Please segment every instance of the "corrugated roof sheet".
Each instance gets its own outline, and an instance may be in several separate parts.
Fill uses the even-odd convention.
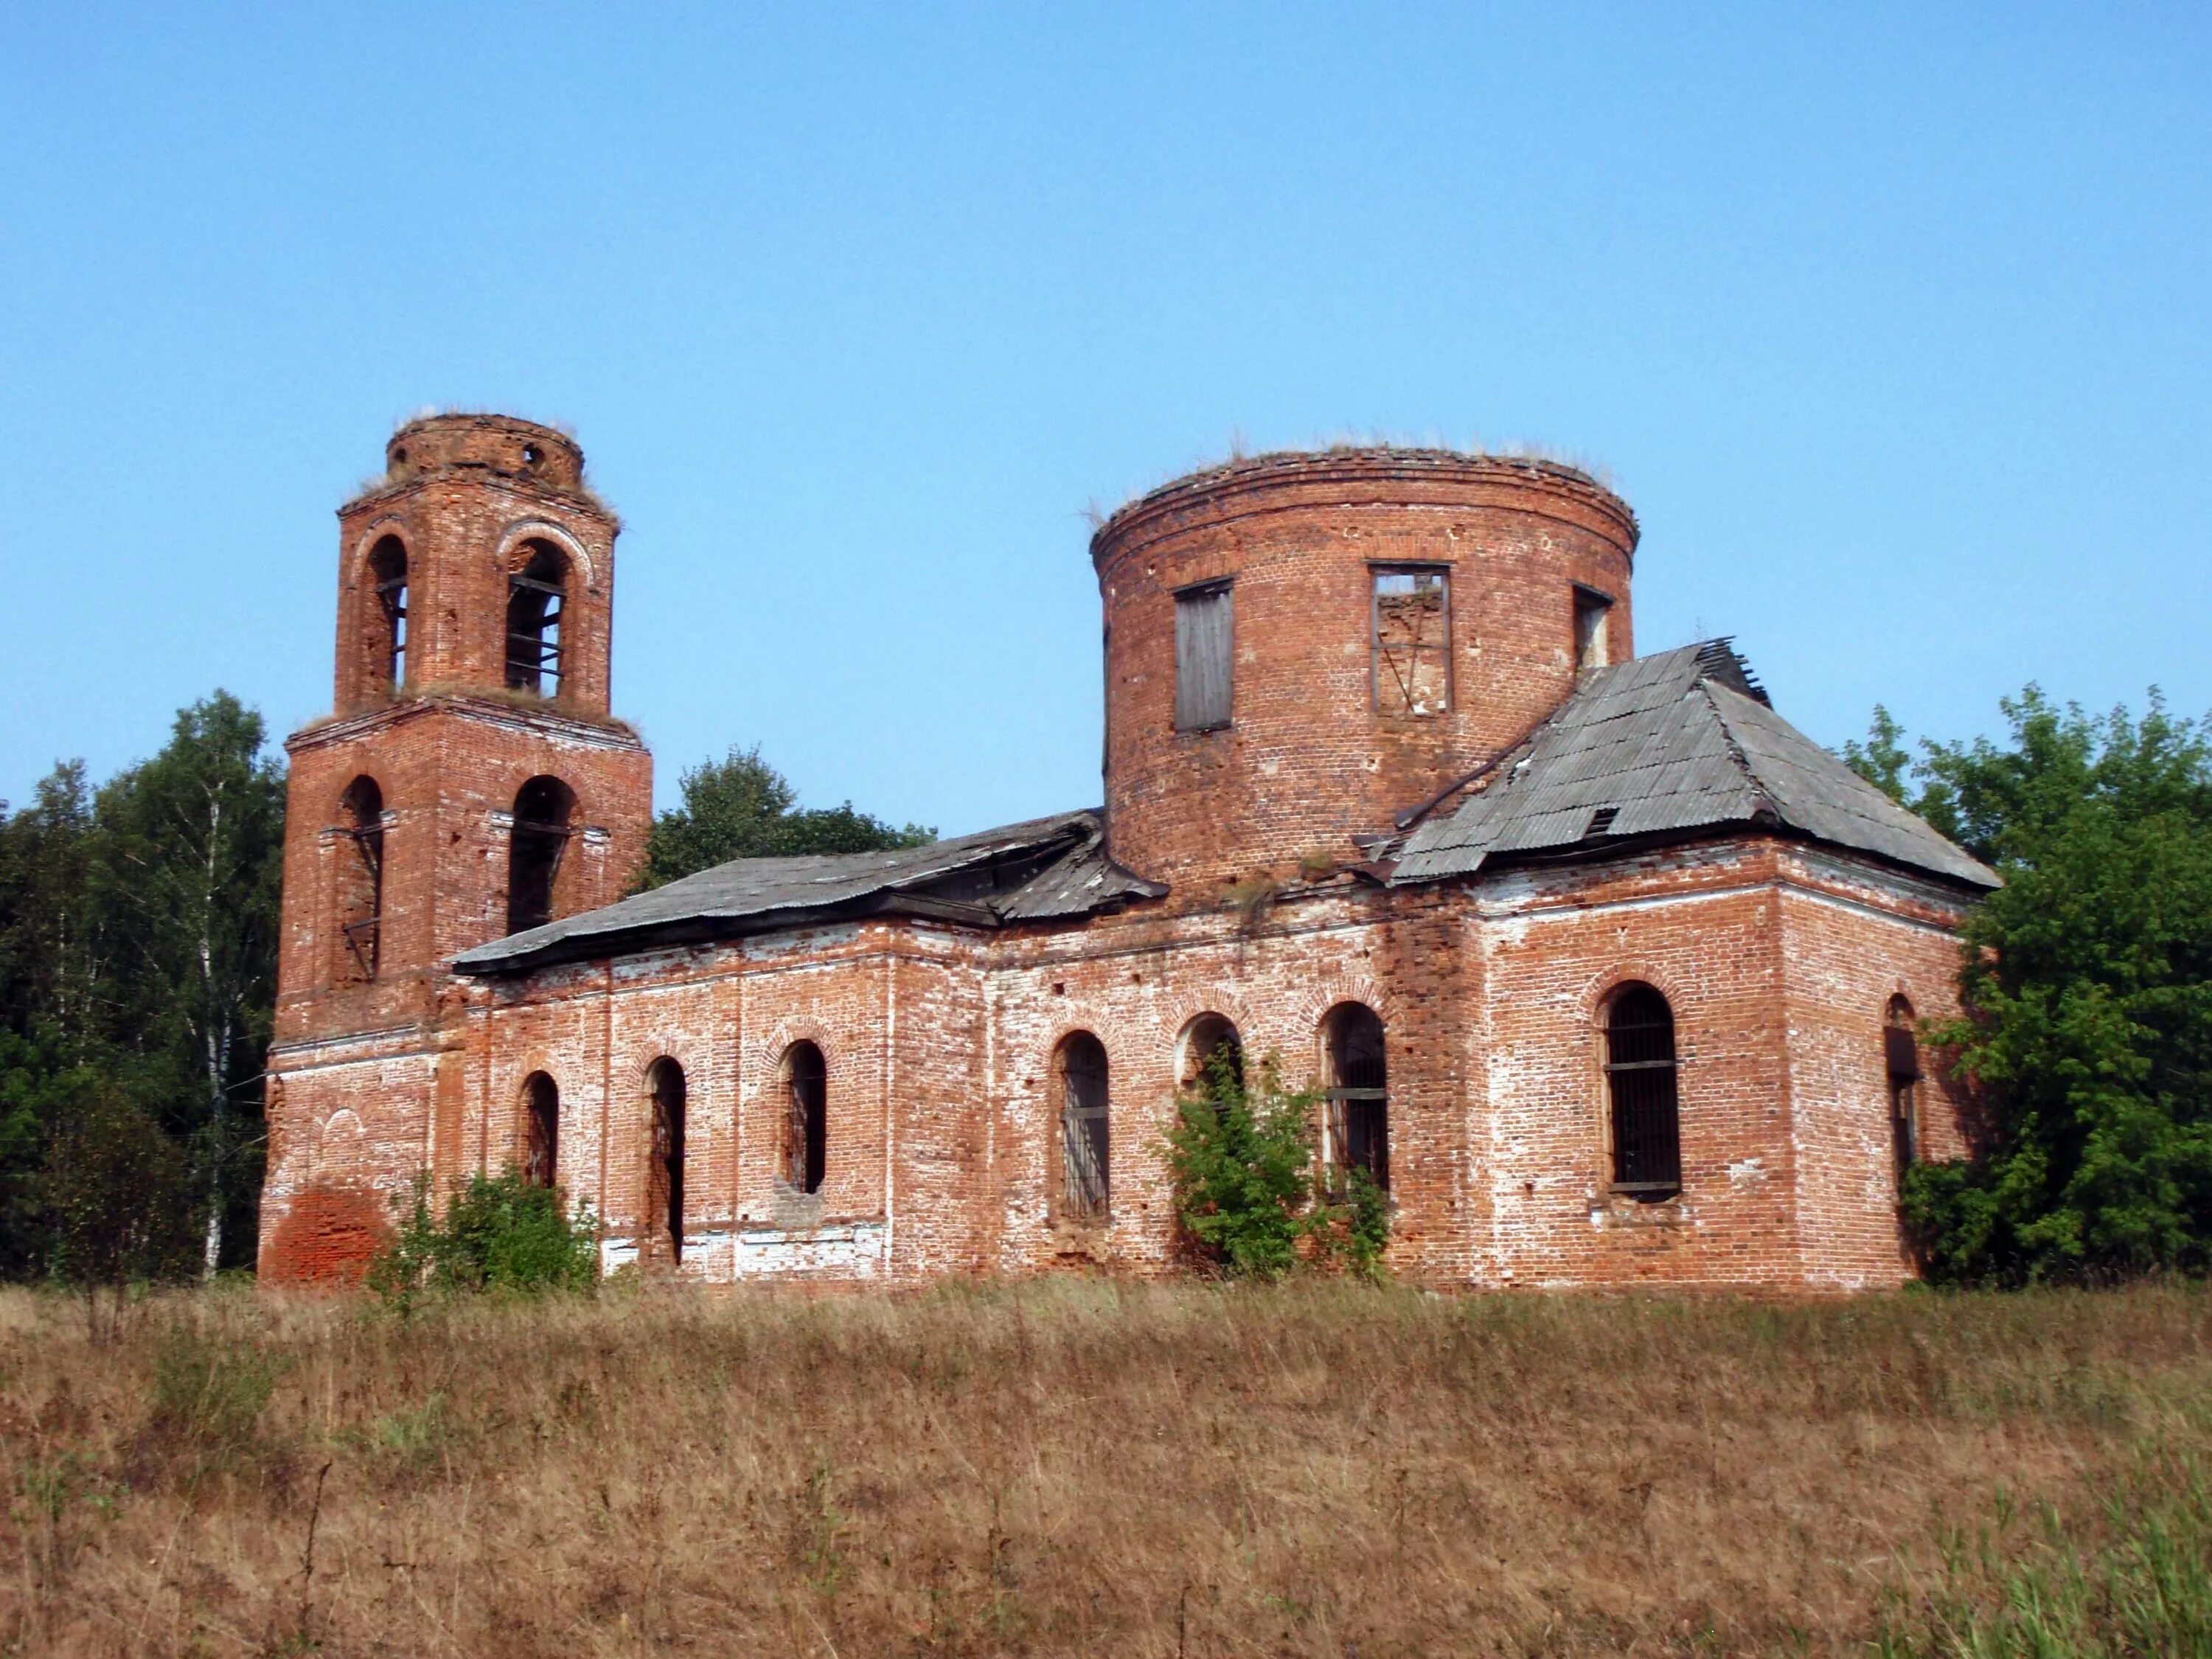
[[[1598,834],[1620,837],[1752,822],[1763,815],[1813,837],[1978,886],[1998,885],[1996,874],[1897,805],[1775,714],[1747,668],[1726,641],[1713,641],[1595,671],[1529,738],[1522,751],[1449,814],[1434,814],[1412,830],[1399,848],[1392,882],[1403,884],[1472,873],[1492,855],[1576,846]],[[1613,816],[1601,830],[1595,821],[1607,808]]]
[[[945,915],[984,926],[1079,916],[1167,890],[1116,866],[1103,852],[1103,815],[1094,809],[1035,820],[911,848],[859,854],[737,860],[599,908],[495,940],[456,957],[456,971],[479,975],[522,972],[548,963],[623,954],[662,945],[732,937],[836,915],[897,911]]]

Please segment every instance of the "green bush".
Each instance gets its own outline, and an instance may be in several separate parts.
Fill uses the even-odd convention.
[[[368,1281],[375,1294],[404,1308],[422,1291],[513,1292],[589,1291],[599,1278],[596,1225],[586,1205],[569,1210],[558,1189],[531,1186],[511,1167],[496,1176],[476,1175],[449,1199],[442,1221],[434,1215],[426,1180],[418,1178],[397,1236],[373,1261]]]
[[[1228,1276],[1273,1280],[1303,1265],[1340,1262],[1364,1277],[1378,1277],[1389,1227],[1389,1197],[1364,1169],[1352,1170],[1339,1200],[1332,1202],[1316,1181],[1313,1131],[1318,1094],[1282,1091],[1272,1064],[1265,1067],[1258,1087],[1248,1086],[1234,1059],[1218,1050],[1207,1062],[1200,1086],[1178,1102],[1178,1121],[1165,1135],[1179,1224],[1199,1254]]]

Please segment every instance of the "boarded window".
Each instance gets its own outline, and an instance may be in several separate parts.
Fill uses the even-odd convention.
[[[1376,708],[1385,715],[1426,716],[1443,713],[1449,706],[1449,617],[1448,572],[1434,568],[1377,568],[1374,569],[1371,611],[1373,694]]]
[[[1065,1216],[1085,1220],[1101,1220],[1108,1214],[1109,1194],[1109,1133],[1108,1097],[1108,1059],[1102,1042],[1089,1032],[1076,1032],[1061,1041],[1054,1056],[1054,1072],[1059,1103],[1059,1135],[1060,1153],[1060,1211]]]
[[[1196,1017],[1186,1029],[1182,1042],[1177,1078],[1179,1088],[1185,1093],[1210,1092],[1224,1081],[1241,1087],[1243,1081],[1241,1037],[1235,1025],[1223,1015],[1209,1012]]]
[[[507,626],[506,686],[548,696],[558,695],[562,671],[562,624],[568,562],[558,549],[543,541],[525,543],[526,559],[521,568],[511,575]]]
[[[395,537],[384,537],[370,555],[369,567],[377,605],[370,623],[369,671],[374,681],[395,688],[404,684],[405,674],[408,580],[407,555],[404,544]]]
[[[1232,632],[1231,591],[1228,583],[1217,583],[1179,592],[1176,596],[1176,678],[1175,723],[1177,730],[1200,731],[1227,727],[1232,720]]]
[[[821,1189],[826,1170],[826,1066],[821,1050],[812,1042],[799,1042],[787,1051],[781,1070],[786,1107],[780,1158],[780,1176],[786,1186],[799,1193],[814,1194]]]
[[[1577,585],[1573,590],[1573,617],[1575,664],[1577,671],[1607,665],[1610,661],[1608,641],[1608,619],[1613,601],[1611,596]]]
[[[1899,1181],[1919,1156],[1919,1124],[1922,1076],[1912,1006],[1905,998],[1893,998],[1885,1014],[1884,1049],[1895,1168]]]
[[[649,1258],[672,1263],[680,1260],[683,1241],[687,1083],[682,1066],[672,1058],[656,1060],[648,1073],[651,1127],[643,1253]]]
[[[521,1173],[525,1182],[532,1187],[550,1188],[555,1185],[558,1169],[559,1102],[557,1086],[548,1074],[539,1072],[532,1073],[523,1085],[524,1124]]]
[[[1678,1077],[1674,1020],[1665,997],[1649,985],[1629,985],[1612,1002],[1607,1024],[1607,1071],[1610,1099],[1614,1188],[1640,1199],[1655,1200],[1672,1196],[1680,1190]]]
[[[384,841],[384,816],[380,789],[374,780],[363,775],[350,783],[341,799],[337,930],[338,947],[337,973],[341,982],[364,982],[376,978],[380,952],[381,893]]]
[[[528,781],[516,795],[511,830],[507,932],[510,933],[540,926],[553,919],[556,881],[569,839],[575,833],[572,822],[576,800],[573,792],[558,779],[543,775]]]
[[[1331,1189],[1340,1194],[1347,1188],[1352,1170],[1364,1170],[1377,1186],[1387,1190],[1389,1183],[1387,1069],[1383,1027],[1378,1016],[1366,1006],[1350,1002],[1331,1010],[1325,1023],[1328,1066],[1325,1158]]]

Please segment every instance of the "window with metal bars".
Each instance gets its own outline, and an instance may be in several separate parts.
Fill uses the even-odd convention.
[[[683,1066],[672,1058],[656,1059],[647,1073],[651,1122],[644,1255],[672,1263],[680,1261],[683,1246],[686,1120],[688,1114],[688,1086]]]
[[[1223,728],[1231,725],[1233,698],[1233,630],[1231,587],[1225,580],[1185,589],[1176,593],[1176,660],[1175,726],[1179,731],[1202,731]]]
[[[403,684],[406,675],[408,564],[405,545],[396,537],[387,536],[379,541],[370,555],[369,571],[374,587],[377,608],[371,626],[369,673],[383,684],[395,688]]]
[[[543,775],[529,780],[518,793],[514,806],[510,841],[507,916],[508,933],[541,926],[553,919],[557,878],[568,840],[575,832],[572,823],[575,804],[574,793],[558,779]]]
[[[337,935],[340,949],[337,968],[341,981],[358,982],[374,980],[380,960],[384,820],[380,788],[373,779],[363,775],[352,781],[341,799]]]
[[[541,540],[524,544],[528,557],[523,567],[511,576],[507,618],[506,686],[550,697],[559,694],[562,672],[562,629],[568,560],[556,547]]]
[[[1101,1042],[1090,1032],[1074,1032],[1061,1040],[1054,1056],[1054,1073],[1058,1103],[1060,1174],[1057,1208],[1063,1217],[1083,1221],[1104,1220],[1109,1207],[1109,1060]]]
[[[1325,1158],[1331,1193],[1340,1197],[1347,1188],[1352,1170],[1363,1169],[1378,1187],[1387,1190],[1389,1184],[1388,1085],[1384,1030],[1378,1015],[1364,1005],[1347,1002],[1331,1010],[1325,1023],[1328,1070]]]
[[[1625,987],[1613,999],[1607,1013],[1606,1070],[1609,1091],[1613,1189],[1638,1199],[1655,1200],[1674,1196],[1680,1191],[1678,1069],[1674,1019],[1665,997],[1647,984]]]
[[[1919,1157],[1919,1117],[1922,1076],[1913,1010],[1909,1001],[1901,995],[1892,999],[1886,1012],[1883,1037],[1895,1170],[1899,1182]]]
[[[521,1171],[525,1182],[532,1187],[550,1188],[556,1184],[558,1165],[559,1090],[552,1079],[543,1071],[531,1073],[523,1085],[524,1123]]]
[[[820,1191],[826,1171],[826,1065],[821,1049],[810,1041],[792,1043],[784,1057],[781,1071],[787,1106],[780,1149],[780,1178],[785,1186],[796,1192],[811,1194]]]
[[[1387,715],[1424,717],[1445,713],[1450,703],[1449,571],[1433,567],[1374,567],[1371,574],[1372,700],[1377,711]]]

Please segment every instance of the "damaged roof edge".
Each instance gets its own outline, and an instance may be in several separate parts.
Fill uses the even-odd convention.
[[[608,905],[479,945],[454,958],[453,971],[474,976],[515,975],[558,963],[592,960],[873,915],[903,915],[986,928],[1086,915],[1164,895],[1166,888],[1119,868],[1103,852],[1103,812],[1088,808],[909,848],[866,853],[733,860]]]
[[[1391,854],[1393,886],[1472,875],[1490,863],[1649,845],[1654,834],[1677,840],[1750,828],[1786,831],[1968,888],[2000,886],[1998,875],[1874,787],[1776,714],[1747,663],[1725,636],[1593,671],[1522,742],[1502,756],[1506,763],[1446,812],[1432,802]]]

